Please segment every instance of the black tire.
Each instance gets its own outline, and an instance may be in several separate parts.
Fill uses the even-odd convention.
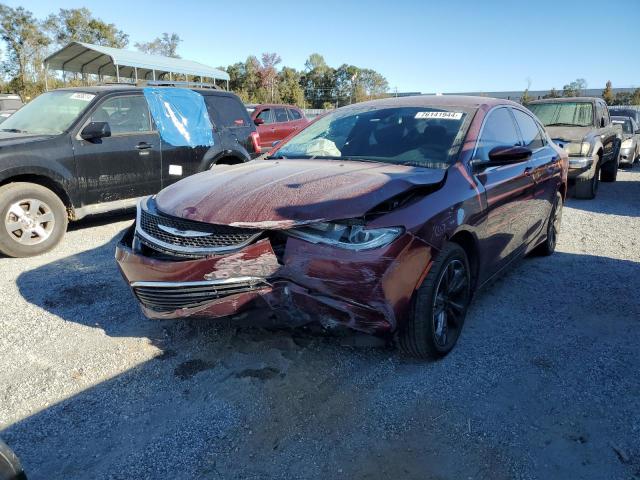
[[[606,182],[615,182],[617,178],[617,174],[619,169],[619,148],[617,148],[613,159],[603,165],[601,169],[601,181]]]
[[[589,172],[591,175],[583,176],[581,175],[576,177],[574,194],[575,198],[582,199],[592,199],[596,197],[599,186],[600,172],[600,165],[598,160],[593,172]]]
[[[41,185],[23,182],[14,182],[0,187],[0,252],[11,257],[27,257],[37,255],[50,250],[56,246],[65,234],[68,222],[67,212],[65,206],[61,200],[55,193]],[[26,229],[34,227],[31,231]]]
[[[557,240],[560,230],[562,218],[563,205],[563,201],[561,193],[557,191],[555,202],[552,208],[547,224],[546,240],[543,243],[536,247],[535,253],[542,256],[549,256],[554,253],[557,244]]]
[[[404,354],[414,357],[436,359],[444,356],[452,350],[458,339],[463,326],[471,296],[471,278],[468,258],[463,248],[455,243],[449,243],[439,254],[415,295],[412,314],[400,328],[398,339],[399,347]]]
[[[24,472],[21,464],[18,458],[15,454],[5,443],[0,440],[0,480],[26,480],[26,476]]]

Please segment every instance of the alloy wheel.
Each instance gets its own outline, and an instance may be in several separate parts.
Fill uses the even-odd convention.
[[[449,344],[455,342],[462,326],[469,300],[469,279],[465,264],[460,259],[452,259],[443,270],[437,285],[432,308],[433,333],[435,343],[440,347],[445,347]]]
[[[4,225],[6,230],[14,241],[23,245],[36,245],[41,243],[48,239],[54,230],[55,222],[55,218],[50,206],[46,203],[40,200],[32,198],[27,198],[11,204],[5,217]]]

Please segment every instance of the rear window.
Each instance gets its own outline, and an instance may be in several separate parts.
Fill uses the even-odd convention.
[[[213,95],[205,95],[204,97],[210,117],[217,126],[225,127],[229,128],[247,126],[249,123],[249,118],[246,110],[241,102],[233,97]]]
[[[292,120],[298,120],[302,118],[302,115],[297,110],[293,109],[289,109],[289,115]]]

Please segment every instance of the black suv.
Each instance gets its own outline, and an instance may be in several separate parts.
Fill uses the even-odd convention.
[[[212,89],[192,89],[203,96],[213,128],[213,146],[193,147],[176,147],[163,140],[153,120],[142,87],[112,86],[65,88],[42,94],[10,117],[0,127],[0,252],[15,257],[36,255],[54,247],[64,235],[68,221],[79,219],[87,215],[134,207],[137,198],[151,194],[184,177],[210,168],[216,164],[232,164],[244,162],[259,155],[259,137],[240,99],[230,92]]]

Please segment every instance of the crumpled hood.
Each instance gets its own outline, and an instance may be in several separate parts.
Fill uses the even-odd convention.
[[[595,127],[562,126],[550,126],[545,128],[550,136],[554,140],[560,140],[566,142],[581,142]]]
[[[19,133],[8,132],[4,132],[0,131],[0,148],[5,147],[24,144],[38,141],[47,140],[53,137],[50,135],[31,135]],[[0,130],[2,127],[0,123]]]
[[[213,170],[188,177],[164,189],[157,195],[156,204],[159,210],[170,215],[208,223],[268,229],[285,229],[297,224],[359,217],[375,206],[392,197],[415,187],[436,184],[442,181],[446,172],[442,170],[367,162],[322,160],[257,160],[243,164],[227,166],[217,166]]]

